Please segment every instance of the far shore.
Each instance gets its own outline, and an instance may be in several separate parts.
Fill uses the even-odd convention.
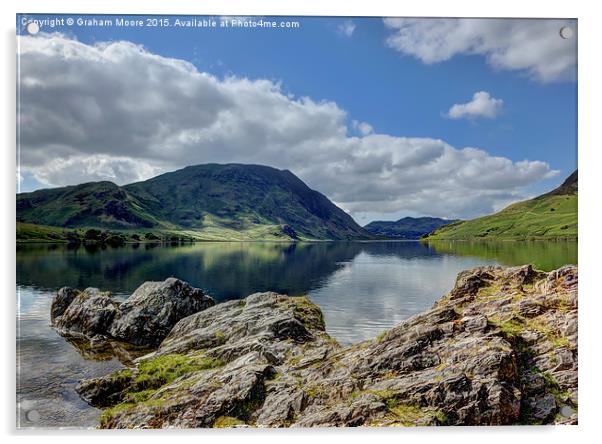
[[[393,242],[404,243],[438,244],[447,243],[477,243],[481,244],[488,243],[511,242],[578,242],[578,238],[540,238],[518,239],[473,239],[475,240],[461,239],[446,240],[440,239],[436,240],[418,239],[392,239],[348,240],[333,240],[329,239],[321,240],[317,239],[313,240],[301,240],[251,239],[247,240],[233,239],[196,239],[178,242],[166,241],[151,241],[147,240],[133,241],[125,241],[125,245],[138,245],[142,244],[161,245],[182,245],[198,243],[231,243],[235,242],[242,243],[286,243],[290,244],[307,243],[389,243]],[[16,244],[39,244],[78,245],[82,246],[89,245],[101,245],[97,243],[81,243],[77,244],[62,240],[43,240],[38,239],[26,240],[22,240],[17,239]]]

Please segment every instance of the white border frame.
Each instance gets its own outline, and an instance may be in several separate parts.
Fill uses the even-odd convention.
[[[449,442],[484,441],[493,443],[527,439],[552,443],[578,438],[587,440],[598,435],[600,388],[599,373],[601,361],[598,341],[602,294],[596,280],[601,261],[597,261],[602,245],[596,231],[602,219],[600,208],[600,150],[602,146],[597,111],[602,101],[600,84],[602,80],[600,49],[602,23],[596,9],[596,2],[500,0],[495,3],[469,0],[426,0],[410,2],[397,2],[382,0],[355,1],[351,0],[205,0],[201,2],[186,0],[153,1],[113,0],[92,0],[76,2],[65,0],[0,1],[2,29],[2,103],[0,107],[2,130],[4,136],[3,159],[5,186],[2,194],[2,230],[4,243],[1,272],[4,286],[3,303],[4,327],[2,376],[4,399],[0,405],[4,431],[10,440],[17,438],[55,442],[101,442],[107,439],[123,440],[142,439],[151,442],[162,442],[166,439],[191,440],[208,439],[223,442],[270,442],[305,443],[309,440],[345,440],[351,442],[363,442],[370,439],[382,441],[417,440],[423,442]],[[28,13],[200,14],[217,15],[397,16],[498,17],[538,17],[577,18],[579,22],[579,172],[580,178],[579,233],[580,292],[579,329],[580,368],[579,427],[534,427],[430,428],[394,430],[386,429],[237,430],[219,432],[214,430],[129,432],[77,431],[16,431],[15,426],[15,197],[15,52],[15,16],[17,12]]]

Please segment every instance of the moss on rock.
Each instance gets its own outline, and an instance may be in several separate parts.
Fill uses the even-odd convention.
[[[229,416],[221,416],[216,419],[213,425],[213,428],[230,428],[247,424],[243,421],[237,418]]]
[[[325,330],[325,324],[322,312],[318,306],[313,303],[305,296],[289,297],[293,302],[295,316],[304,324],[306,328],[311,329]]]

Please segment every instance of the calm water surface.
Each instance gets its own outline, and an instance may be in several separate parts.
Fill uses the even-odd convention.
[[[327,331],[341,343],[348,344],[371,338],[402,320],[430,307],[435,300],[450,290],[459,271],[473,267],[492,264],[513,265],[532,263],[539,269],[548,270],[577,261],[577,244],[573,242],[506,242],[479,244],[442,242],[426,245],[417,242],[295,243],[200,243],[182,246],[132,245],[120,248],[70,248],[64,245],[18,245],[17,250],[17,377],[18,419],[22,427],[91,427],[96,425],[99,412],[79,399],[73,388],[80,379],[103,375],[128,363],[140,353],[115,345],[104,350],[91,350],[83,344],[68,342],[49,327],[49,308],[53,294],[62,286],[81,288],[92,286],[111,291],[118,299],[124,299],[145,280],[162,280],[173,275],[205,290],[218,301],[241,298],[258,291],[275,291],[291,295],[306,295],[323,309]]]

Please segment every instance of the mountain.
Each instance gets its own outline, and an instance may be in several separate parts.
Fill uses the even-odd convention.
[[[372,238],[370,234],[361,227],[346,213],[320,193],[311,189],[291,172],[260,165],[226,164],[207,164],[188,167],[144,181],[119,187],[111,182],[96,182],[66,187],[40,190],[17,195],[17,222],[58,227],[80,228],[87,227],[117,229],[159,229],[191,232],[205,239],[235,239],[282,238],[349,240]]]
[[[486,239],[576,239],[578,222],[577,210],[578,202],[578,174],[576,170],[557,188],[536,198],[516,203],[495,214],[471,220],[448,225],[440,228],[427,237],[428,240],[463,240]]]
[[[74,186],[50,189],[44,189],[29,193],[18,194],[16,203],[17,221],[53,226],[70,227],[84,227],[88,226],[118,228],[148,228],[160,226],[161,222],[145,211],[140,201],[123,187],[118,186],[111,182],[92,182]]]
[[[363,227],[372,234],[389,238],[402,239],[418,239],[436,229],[444,225],[456,222],[458,220],[451,220],[429,217],[421,217],[417,218],[409,217],[405,217],[396,221],[374,221]]]

